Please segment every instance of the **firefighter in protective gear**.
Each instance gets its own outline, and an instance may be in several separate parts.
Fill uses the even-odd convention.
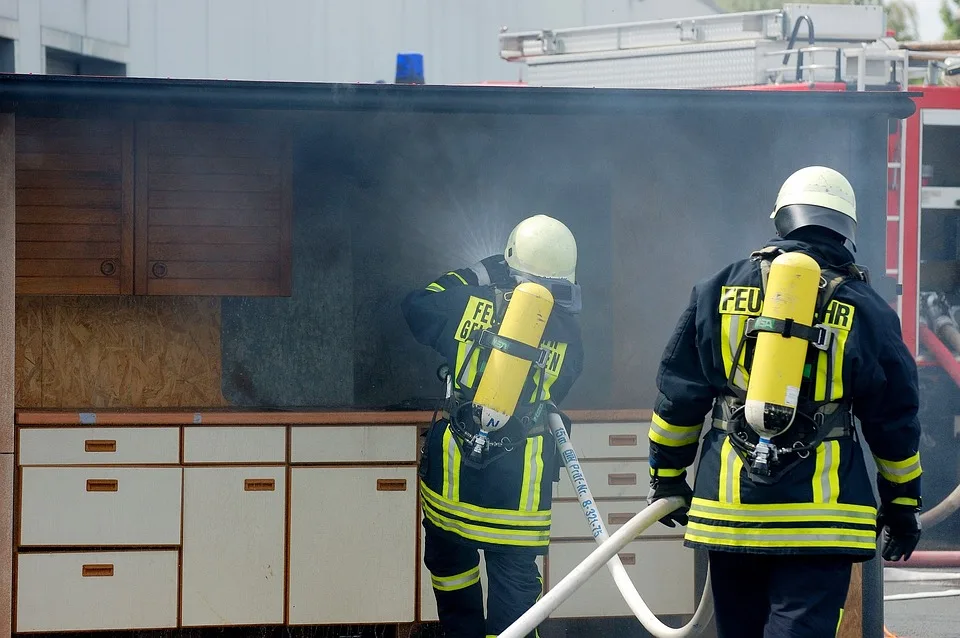
[[[833,637],[839,627],[853,563],[868,560],[876,554],[877,535],[883,533],[882,556],[890,561],[909,557],[919,541],[920,479],[917,366],[902,340],[898,316],[870,286],[866,271],[856,265],[847,243],[855,251],[856,205],[852,185],[836,170],[814,166],[798,170],[783,183],[772,216],[778,237],[748,258],[734,263],[697,284],[664,353],[658,377],[658,394],[650,431],[651,503],[666,496],[682,495],[690,505],[661,521],[668,525],[686,524],[685,545],[708,551],[720,638]],[[747,419],[745,406],[752,385],[770,380],[753,378],[761,369],[760,337],[792,341],[799,337],[806,342],[792,425],[767,437],[767,466],[756,463],[761,436]],[[778,321],[768,321],[773,306],[782,301],[784,283],[773,282],[778,256],[795,254],[811,258],[820,271],[812,318],[796,307]],[[854,422],[856,418],[878,468],[879,513]],[[693,490],[688,486],[686,470],[696,459],[705,417],[707,422]],[[811,267],[802,257],[786,268]],[[770,393],[768,400],[791,403]]]
[[[441,625],[450,638],[483,638],[501,633],[535,603],[542,593],[542,580],[535,560],[547,550],[551,525],[552,483],[559,480],[560,459],[546,418],[566,396],[582,370],[583,356],[579,325],[580,293],[575,276],[577,255],[575,239],[564,223],[541,214],[522,221],[511,233],[502,254],[493,255],[468,268],[451,271],[403,299],[402,310],[415,339],[439,352],[446,361],[440,372],[448,390],[441,417],[434,420],[421,447],[420,490],[425,532],[425,565],[430,572]],[[482,381],[485,386],[510,383],[509,373],[487,379],[499,366],[487,364],[492,355],[505,352],[529,362],[529,372],[520,378],[520,399],[505,425],[484,434],[480,453],[476,453],[483,423],[477,417],[486,406],[473,404]],[[501,334],[510,329],[504,315],[515,310],[513,303],[544,303],[544,299],[524,299],[523,289],[540,290],[539,296],[554,299],[541,336],[534,347]],[[484,614],[478,551],[483,549],[489,585],[486,620]]]

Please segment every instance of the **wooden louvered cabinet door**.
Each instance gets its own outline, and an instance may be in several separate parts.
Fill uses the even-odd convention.
[[[16,293],[21,294],[121,294],[133,292],[133,123],[116,120],[17,117],[16,123]]]
[[[281,128],[264,124],[162,121],[137,124],[136,190],[135,290],[136,294],[273,296],[290,294],[291,274],[290,236],[292,185],[290,140]]]

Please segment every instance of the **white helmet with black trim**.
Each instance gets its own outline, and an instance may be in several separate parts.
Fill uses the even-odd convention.
[[[779,237],[784,237],[802,227],[817,226],[829,229],[847,239],[855,249],[857,220],[855,193],[849,181],[839,171],[823,166],[811,166],[799,170],[789,176],[780,189],[772,215]]]

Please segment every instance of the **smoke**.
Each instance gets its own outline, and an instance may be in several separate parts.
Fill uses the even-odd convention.
[[[578,239],[578,279],[583,289],[584,372],[566,401],[565,408],[651,408],[656,394],[655,379],[660,357],[695,284],[732,261],[746,257],[775,234],[769,215],[781,182],[796,169],[809,164],[826,164],[848,173],[858,190],[876,189],[876,177],[884,175],[884,156],[863,163],[862,126],[811,115],[802,118],[702,110],[597,116],[587,115],[373,112],[315,114],[298,124],[293,299],[256,300],[263,320],[249,321],[239,333],[225,311],[225,335],[248,344],[264,331],[285,336],[284,357],[268,357],[258,349],[224,347],[242,368],[259,370],[250,396],[282,397],[281,406],[424,407],[441,392],[433,374],[440,359],[412,338],[398,307],[403,296],[448,271],[501,252],[511,228],[528,215],[545,212],[566,222]],[[881,211],[863,218],[861,234],[882,253],[882,193],[862,196],[867,208]],[[872,131],[882,149],[883,132]]]

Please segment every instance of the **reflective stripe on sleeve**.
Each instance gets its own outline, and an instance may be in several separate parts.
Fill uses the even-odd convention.
[[[679,447],[699,442],[702,424],[691,426],[679,426],[668,423],[663,418],[656,414],[653,414],[651,425],[649,432],[649,439],[654,442],[669,447]]]
[[[908,458],[900,461],[892,461],[873,456],[879,472],[883,478],[893,483],[901,484],[909,482],[921,476],[922,472],[919,453],[917,453]]]

